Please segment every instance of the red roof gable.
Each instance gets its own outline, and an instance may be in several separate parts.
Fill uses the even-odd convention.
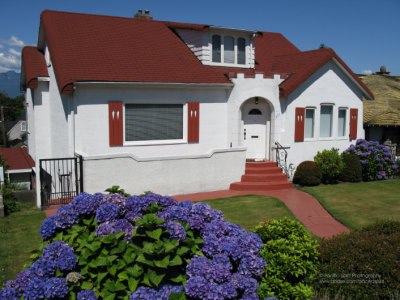
[[[31,169],[36,166],[34,161],[28,153],[26,148],[0,148],[0,152],[2,157],[6,162],[6,163],[8,170],[12,170]]]
[[[25,46],[22,51],[22,62],[25,76],[25,80],[22,84],[29,88],[37,88],[38,82],[38,77],[47,77],[49,76],[44,56],[36,47],[32,46]]]
[[[201,31],[209,31],[209,25],[168,22],[134,18],[129,18],[51,11],[46,10],[41,13],[41,24],[48,47],[50,51],[59,89],[62,94],[72,94],[74,82],[148,82],[171,83],[207,83],[230,84],[229,78],[239,71],[249,76],[261,72],[268,76],[273,74],[290,75],[280,86],[282,97],[286,97],[323,65],[334,58],[343,66],[366,93],[373,97],[372,93],[368,89],[337,55],[330,49],[302,52],[281,35],[277,33],[259,32],[255,40],[255,69],[218,67],[203,65],[173,30],[179,28]]]
[[[312,50],[313,51],[300,52],[296,54],[280,56],[276,56],[272,65],[272,71],[286,73],[290,74],[289,78],[280,84],[281,97],[286,97],[308,78],[329,61],[335,59],[341,64],[355,81],[373,98],[373,94],[368,88],[351,70],[331,48],[323,48],[322,49]]]

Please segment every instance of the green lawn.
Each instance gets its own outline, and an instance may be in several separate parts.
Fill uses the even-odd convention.
[[[29,262],[31,253],[38,248],[42,240],[39,231],[41,224],[45,218],[45,214],[34,206],[34,204],[23,204],[21,207],[21,211],[13,213],[6,217],[0,219],[0,290],[7,280],[15,279],[18,273],[23,270],[23,266]]]
[[[350,229],[355,229],[367,224],[370,224],[379,219],[391,219],[400,220],[400,179],[389,179],[391,180],[367,182],[338,184],[336,185],[322,185],[314,187],[303,187],[302,190],[310,194],[319,200],[322,205],[338,220]]]
[[[255,195],[246,195],[244,196],[239,196],[201,201],[208,203],[212,208],[222,210],[225,216],[225,220],[232,223],[239,224],[247,230],[249,230],[253,228],[261,222],[268,219],[278,219],[286,217],[293,219],[295,218],[291,211],[286,206],[284,203],[277,199],[270,197]]]

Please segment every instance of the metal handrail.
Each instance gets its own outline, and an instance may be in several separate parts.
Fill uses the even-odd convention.
[[[292,163],[289,164],[289,166],[287,166],[287,161],[288,153],[284,147],[278,142],[277,141],[275,142],[276,148],[276,160],[278,167],[280,167],[283,171],[288,177],[288,178],[292,177],[292,174],[294,170],[294,164]]]

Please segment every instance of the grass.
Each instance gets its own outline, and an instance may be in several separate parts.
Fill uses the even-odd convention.
[[[316,198],[330,214],[350,229],[353,230],[365,225],[373,223],[377,220],[386,219],[400,220],[400,179],[389,179],[391,180],[369,182],[351,183],[332,185],[322,185],[314,187],[303,187],[302,190],[310,194]]]
[[[292,219],[296,219],[290,210],[286,206],[286,205],[276,198],[256,195],[246,195],[244,196],[238,196],[201,201],[208,203],[213,208],[223,211],[225,220],[232,223],[239,224],[247,230],[249,230],[253,228],[261,222],[268,219],[278,219],[286,217]]]
[[[45,218],[45,213],[37,209],[33,203],[21,204],[21,211],[13,213],[6,217],[0,219],[0,290],[7,280],[15,279],[18,273],[23,270],[23,266],[29,262],[31,253],[38,248],[42,240],[39,231],[41,224]]]

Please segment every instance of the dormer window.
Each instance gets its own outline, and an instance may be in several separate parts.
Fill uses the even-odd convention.
[[[241,37],[237,38],[230,36],[223,36],[215,34],[212,37],[212,62],[216,63],[233,64],[246,65],[246,39]]]
[[[237,56],[237,63],[240,64],[245,64],[246,62],[245,50],[246,44],[246,40],[243,38],[238,38],[237,43],[237,49],[238,47]]]
[[[212,61],[215,62],[221,62],[221,37],[218,35],[213,35],[212,38]]]
[[[233,63],[235,62],[234,43],[234,38],[230,36],[225,36],[224,39],[224,62],[227,63]]]

